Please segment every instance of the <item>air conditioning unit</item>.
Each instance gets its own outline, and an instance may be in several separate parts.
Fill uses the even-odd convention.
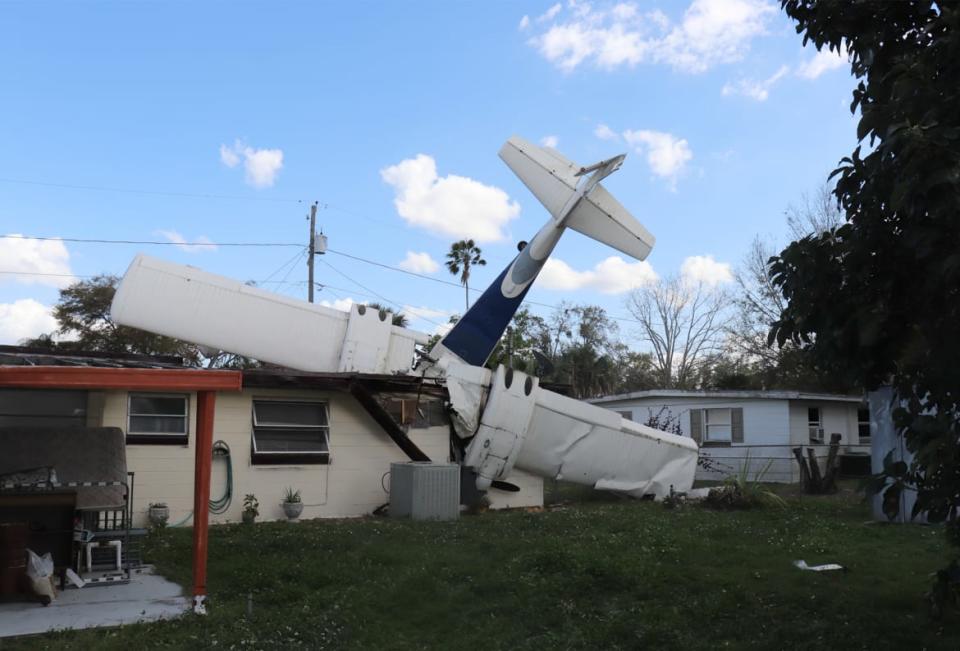
[[[810,443],[824,443],[824,429],[816,427],[809,427],[809,437]]]
[[[458,518],[460,501],[460,466],[456,464],[427,462],[409,462],[405,463],[391,463],[389,516],[394,517],[408,517],[415,520],[449,520]]]

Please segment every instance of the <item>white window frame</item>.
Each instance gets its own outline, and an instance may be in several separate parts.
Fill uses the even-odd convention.
[[[330,409],[328,400],[314,400],[308,399],[269,397],[271,398],[253,398],[251,402],[251,457],[253,465],[303,464],[322,464],[329,463],[330,453]],[[287,429],[295,431],[320,430],[323,436],[323,440],[326,450],[322,451],[261,451],[257,449],[257,441],[256,434],[258,428],[269,429]],[[258,422],[256,405],[264,403],[295,405],[321,405],[325,410],[327,426],[312,426],[281,424],[263,423]]]
[[[704,434],[704,441],[715,443],[732,443],[733,427],[732,408],[728,407],[717,407],[713,408],[704,408],[703,422]],[[720,412],[726,412],[726,422],[715,422],[711,423],[711,412],[715,412],[718,416]],[[714,432],[721,432],[725,429],[725,437],[721,434],[714,434]]]
[[[184,444],[189,439],[191,417],[190,394],[182,393],[136,392],[130,392],[127,396],[127,428],[126,435],[131,442],[170,443]],[[135,398],[177,398],[183,400],[184,410],[182,415],[161,414],[153,413],[134,413],[133,408],[133,402]],[[140,431],[133,428],[132,421],[134,417],[167,418],[183,418],[184,427],[182,432],[166,432]]]

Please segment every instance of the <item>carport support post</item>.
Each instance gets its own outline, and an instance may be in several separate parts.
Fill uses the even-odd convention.
[[[197,414],[195,466],[193,548],[193,588],[194,612],[198,614],[206,614],[205,602],[206,594],[209,506],[215,398],[217,394],[212,391],[200,391],[197,395]]]

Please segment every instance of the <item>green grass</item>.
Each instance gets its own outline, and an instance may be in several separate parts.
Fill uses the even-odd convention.
[[[449,523],[419,523],[378,519],[222,526],[211,529],[209,576],[210,614],[171,622],[130,626],[119,629],[63,633],[0,643],[2,649],[290,648],[409,649],[695,649],[742,648],[879,649],[960,648],[960,617],[932,623],[921,600],[931,573],[949,558],[941,530],[930,527],[871,524],[865,508],[847,494],[838,498],[788,498],[788,508],[721,513],[690,506],[670,511],[655,503],[628,501],[582,503],[543,512],[488,513]],[[190,585],[190,530],[167,530],[149,543],[150,558],[168,578]],[[804,572],[792,567],[797,558],[811,563],[838,562],[851,568],[846,574]],[[253,595],[254,613],[249,620],[244,613],[248,593]]]

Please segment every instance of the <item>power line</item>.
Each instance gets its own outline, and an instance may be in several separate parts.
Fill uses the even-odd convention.
[[[370,265],[440,284],[462,289],[462,284],[425,275],[352,254],[328,248],[327,252]],[[0,239],[6,238],[40,240],[59,240],[69,242],[75,242],[105,244],[132,244],[183,245],[182,243],[150,241],[117,240],[47,237],[39,237],[12,235],[0,235]],[[206,242],[202,244],[209,246],[290,247],[303,247],[303,243],[273,243],[251,242],[223,243]],[[33,272],[0,271],[3,274],[32,275],[48,275],[70,277],[82,277],[91,278],[94,276],[78,276],[70,274],[41,274]],[[557,309],[561,306],[524,299],[523,303],[549,309]],[[608,315],[612,320],[630,323],[642,323],[636,319],[628,317],[613,315]],[[471,293],[480,293],[484,291],[475,288],[468,288]],[[353,279],[343,274],[331,266],[333,270],[357,284]],[[398,304],[381,297],[381,299],[396,305]]]
[[[324,264],[335,272],[361,288],[362,289],[373,294],[381,300],[391,304],[398,308],[402,311],[404,305],[391,300],[386,297],[363,285],[354,279],[341,272],[325,260],[321,260]],[[441,324],[421,315],[417,317],[435,325],[440,326]]]
[[[21,179],[0,178],[0,182],[4,183],[68,189],[75,189],[89,191],[114,192],[143,195],[166,196],[185,198],[219,199],[283,203],[303,203],[300,199],[272,197],[261,197],[250,195],[231,195],[207,193],[196,193],[172,191],[152,190],[71,184],[37,181]]]

